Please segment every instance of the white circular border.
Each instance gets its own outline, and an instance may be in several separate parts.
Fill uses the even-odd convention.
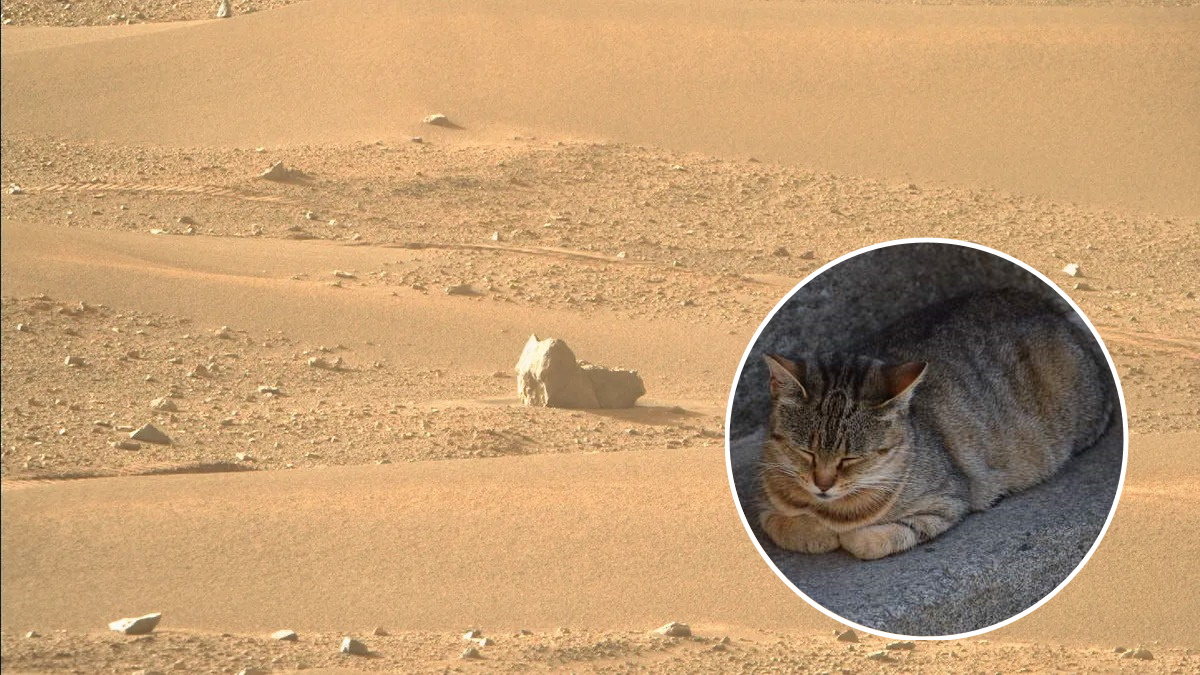
[[[1128,461],[1128,448],[1129,442],[1127,409],[1119,377],[1111,356],[1095,327],[1074,301],[1060,287],[1034,268],[1007,254],[985,246],[966,241],[941,238],[907,238],[878,243],[847,253],[812,272],[782,298],[763,320],[747,347],[740,362],[731,388],[726,412],[725,455],[728,479],[733,499],[744,528],[759,554],[780,580],[810,605],[830,618],[867,633],[886,638],[901,640],[953,640],[977,636],[1008,625],[1035,611],[1061,591],[1084,567],[1096,550],[1107,532],[1117,508],[1123,489]],[[914,243],[930,243],[955,245],[990,253],[1017,265],[1043,282],[1058,293],[1070,306],[1088,327],[1104,355],[1113,377],[1120,405],[1122,430],[1122,459],[1120,475],[1115,496],[1104,526],[1086,554],[1069,575],[1049,593],[1025,610],[1000,622],[977,630],[945,636],[909,636],[885,632],[853,622],[832,612],[808,596],[790,581],[773,562],[754,533],[743,510],[734,479],[731,452],[731,426],[734,398],[746,362],[761,334],[777,313],[798,291],[811,281],[833,267],[851,258],[881,248]]]

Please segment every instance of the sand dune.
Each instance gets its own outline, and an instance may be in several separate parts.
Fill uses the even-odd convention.
[[[844,173],[988,186],[1075,201],[1189,216],[1199,213],[1200,124],[1193,112],[1200,106],[1200,20],[1194,10],[1005,8],[863,7],[790,3],[541,3],[536,10],[522,3],[364,3],[354,8],[320,0],[172,31],[7,55],[3,68],[5,131],[149,143],[258,146],[430,135],[418,122],[430,112],[447,112],[470,132],[437,136],[494,140],[516,133],[617,139],[721,155],[753,156]]]
[[[600,631],[655,625],[678,616],[709,632],[749,627],[805,632],[835,625],[785,590],[747,541],[729,497],[720,450],[679,450],[593,455],[564,455],[284,472],[100,479],[5,493],[4,627],[11,632],[53,626],[87,632],[113,614],[136,613],[150,606],[171,616],[174,627],[209,631],[268,632],[281,624],[312,631],[334,626],[390,625],[407,629],[451,631],[469,624],[507,631],[525,627],[546,632],[563,625]],[[1038,612],[996,634],[995,639],[1093,645],[1143,643],[1194,648],[1200,636],[1190,619],[1196,606],[1200,577],[1192,562],[1200,551],[1191,534],[1198,526],[1200,474],[1189,466],[1196,434],[1146,437],[1136,441],[1128,481],[1131,488],[1104,543],[1076,580]],[[1175,518],[1159,517],[1163,498],[1176,504]],[[1154,497],[1138,493],[1143,481],[1155,487]]]

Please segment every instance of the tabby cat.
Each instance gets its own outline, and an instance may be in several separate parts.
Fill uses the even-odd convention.
[[[1074,313],[1028,293],[1008,290],[963,296],[910,315],[856,346],[851,354],[826,354],[798,361],[767,354],[772,407],[761,467],[763,497],[760,524],[773,541],[782,548],[814,554],[842,548],[860,559],[878,559],[935,538],[971,512],[985,510],[1003,496],[1037,485],[1058,471],[1071,456],[1092,446],[1109,426],[1117,404],[1111,375],[1094,339]]]

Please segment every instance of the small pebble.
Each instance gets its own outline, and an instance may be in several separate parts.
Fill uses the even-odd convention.
[[[340,649],[340,653],[363,656],[369,654],[369,650],[365,644],[359,641],[349,637],[344,637]]]
[[[690,637],[692,633],[689,626],[686,624],[675,622],[671,622],[656,629],[655,632],[670,637]]]

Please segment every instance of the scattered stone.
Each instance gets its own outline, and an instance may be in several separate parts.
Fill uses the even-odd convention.
[[[410,142],[416,143],[419,144],[424,143],[424,141],[423,137],[419,136],[414,136],[410,138]]]
[[[16,326],[16,330],[19,332],[23,332],[28,330],[28,326],[26,324],[22,323],[18,323]]]
[[[335,270],[332,274],[336,277],[346,279],[357,279],[356,275],[352,273],[340,270]]]
[[[150,633],[156,628],[162,617],[162,613],[154,613],[135,618],[126,618],[117,620],[107,624],[111,630],[128,635],[145,635]]]
[[[27,639],[31,639],[40,637],[40,634],[35,631],[29,631],[23,636]]]
[[[1118,654],[1124,653],[1124,652],[1128,651],[1126,647],[1122,646],[1118,646],[1114,648],[1114,652]]]
[[[895,641],[886,644],[885,647],[888,650],[915,650],[915,643],[911,641]]]
[[[146,424],[131,433],[129,438],[132,440],[164,445],[169,445],[173,444],[172,439],[163,432],[151,424]]]
[[[284,629],[273,632],[270,637],[273,639],[281,641],[298,641],[298,636],[295,631],[287,629]]]
[[[479,639],[483,637],[483,632],[478,629],[472,629],[463,634],[462,638],[465,640],[471,641]]]
[[[279,396],[283,394],[282,389],[276,386],[260,385],[257,389],[258,393],[266,395]]]
[[[85,361],[80,357],[72,355],[68,355],[64,361],[64,365],[71,367],[81,367],[85,365]]]
[[[1062,270],[1066,275],[1073,277],[1081,277],[1083,276],[1080,265],[1076,263],[1068,263]]]
[[[197,225],[196,221],[190,216],[184,215],[177,218],[177,223],[184,225]]]
[[[810,260],[815,258],[815,252],[812,250],[807,250],[800,254],[799,258],[805,260]]]
[[[245,462],[250,462],[254,461],[254,457],[246,452],[235,452],[235,457],[238,461]]]
[[[375,636],[387,636],[390,634],[386,630],[381,627],[377,627],[371,632]]]
[[[221,0],[216,13],[216,18],[228,18],[232,16],[232,10],[230,6],[229,0]]]
[[[472,288],[470,284],[460,284],[446,287],[445,292],[447,295],[458,296],[476,296],[481,295],[481,293]]]
[[[308,175],[301,171],[287,168],[282,161],[274,162],[266,171],[259,174],[259,178],[272,181],[281,182],[287,182],[306,179]]]
[[[848,629],[845,631],[836,633],[836,637],[838,641],[854,643],[859,642],[857,634],[853,629]]]
[[[310,357],[307,362],[310,367],[332,370],[334,369],[332,364],[323,358],[319,357]]]
[[[633,407],[639,397],[645,394],[644,384],[636,371],[612,369],[577,361],[574,354],[565,341],[554,338],[540,339],[533,334],[526,343],[516,367],[518,395],[525,406],[576,408],[618,408]]]
[[[269,671],[263,669],[251,667],[242,670],[238,672],[238,675],[268,675]]]
[[[773,256],[780,257],[789,257],[790,253],[787,248],[783,246],[778,246],[772,253]]]
[[[430,114],[423,119],[423,124],[446,127],[453,127],[454,125],[445,114],[435,113],[437,114]]]
[[[490,238],[492,241],[499,242],[503,240],[501,233],[498,231],[494,231]]]
[[[344,637],[340,649],[341,653],[364,656],[369,654],[369,650],[365,644],[349,637]]]
[[[1148,650],[1140,646],[1123,653],[1121,658],[1144,660],[1153,660],[1153,654]]]
[[[222,326],[214,331],[214,336],[220,339],[232,339],[233,337],[228,326]]]
[[[671,622],[656,629],[655,632],[662,635],[672,637],[690,637],[692,633],[689,626],[686,624],[675,622]]]
[[[709,650],[717,652],[722,652],[727,651],[727,647],[724,643],[720,643],[713,645]]]
[[[24,194],[23,188],[19,185],[15,183],[11,183],[7,188],[7,192],[11,195],[19,195]]]
[[[210,370],[203,364],[200,364],[187,373],[187,376],[193,378],[202,378],[206,377],[210,374]]]
[[[866,658],[870,660],[882,662],[892,662],[896,660],[886,652],[888,651],[879,650],[868,654]]]
[[[476,647],[472,646],[466,648],[460,655],[460,659],[468,660],[479,659],[483,657]]]
[[[168,397],[162,397],[153,400],[150,405],[151,405],[152,410],[162,412],[177,412],[178,408],[174,401]]]

